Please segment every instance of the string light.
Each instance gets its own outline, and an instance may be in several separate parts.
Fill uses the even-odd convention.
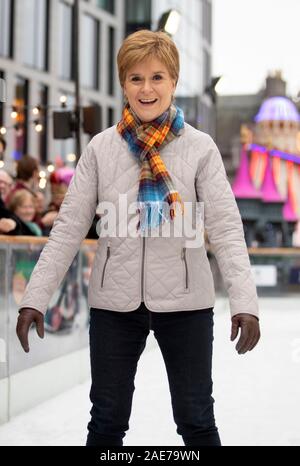
[[[53,164],[49,164],[47,168],[48,172],[50,173],[54,172],[55,168]]]
[[[3,107],[7,106],[7,107],[11,109],[11,113],[15,113],[17,114],[27,110],[31,111],[34,115],[38,115],[40,113],[45,110],[54,109],[59,109],[62,105],[66,106],[68,99],[69,98],[65,95],[61,95],[59,99],[60,103],[61,104],[51,105],[47,104],[47,105],[40,104],[36,105],[27,105],[23,104],[18,107],[17,105],[8,105],[7,103],[3,102]]]
[[[68,162],[75,162],[76,160],[76,155],[72,153],[68,154],[67,154],[66,158]]]
[[[43,126],[40,122],[39,120],[35,120],[34,122],[35,126],[35,131],[39,133],[43,131]]]
[[[0,160],[0,168],[3,168],[5,164],[4,161]]]
[[[47,179],[45,178],[41,178],[39,182],[39,188],[41,189],[45,189],[47,183]]]
[[[18,112],[16,107],[14,106],[12,106],[11,118],[14,119],[16,119],[18,116]]]
[[[39,115],[41,110],[40,106],[35,106],[37,107],[34,107],[32,111],[33,115]]]
[[[0,129],[0,133],[1,135],[5,135],[7,132],[6,128],[5,127],[1,127]]]
[[[46,176],[47,176],[45,171],[43,170],[42,169],[39,173],[39,177],[42,178],[46,178]]]
[[[68,98],[64,95],[63,94],[60,98],[61,107],[64,108],[66,107],[67,99]]]

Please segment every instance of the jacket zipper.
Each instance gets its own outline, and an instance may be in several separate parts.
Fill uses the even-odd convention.
[[[182,260],[184,261],[185,269],[185,289],[187,290],[189,287],[189,280],[188,269],[186,255],[186,247],[183,247],[182,252]]]
[[[145,248],[146,242],[145,244],[146,239],[147,238],[143,237],[142,254],[142,265],[141,284],[141,298],[144,302],[145,305],[144,290],[144,273],[145,255]],[[151,329],[151,311],[149,311],[149,332]]]
[[[142,240],[143,240],[142,249],[142,266],[141,283],[141,297],[144,302],[144,270],[145,252],[145,237],[143,237]]]
[[[105,273],[106,268],[108,261],[110,257],[110,246],[107,246],[107,252],[106,259],[103,269],[101,283],[101,288],[103,288]]]

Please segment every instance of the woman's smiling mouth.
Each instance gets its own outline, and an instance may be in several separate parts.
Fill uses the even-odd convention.
[[[143,105],[149,105],[147,106],[155,104],[157,101],[157,99],[139,99],[139,102]]]

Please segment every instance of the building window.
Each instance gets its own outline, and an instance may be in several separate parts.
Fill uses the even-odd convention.
[[[97,6],[109,12],[109,13],[114,14],[115,12],[115,1],[113,0],[97,0]]]
[[[14,7],[14,0],[0,0],[0,56],[11,58],[13,57],[13,29]]]
[[[207,0],[203,0],[202,4],[203,6],[203,12],[202,16],[203,26],[203,35],[204,37],[208,42],[210,45],[212,42],[212,7],[211,2]]]
[[[203,61],[204,59],[203,68],[203,73],[204,87],[210,84],[211,78],[211,57],[209,53],[204,48],[203,53]]]
[[[95,19],[89,15],[84,14],[82,17],[81,26],[81,84],[89,88],[95,89],[99,89],[99,21]]]
[[[151,9],[152,5],[152,0],[142,0],[144,1],[136,0],[126,0],[126,7],[125,11],[126,17],[126,36],[134,32],[139,29],[151,29],[151,23],[152,13]]]
[[[49,8],[49,4],[48,0],[28,0],[20,2],[20,6],[22,21],[24,26],[21,31],[22,39],[20,42],[21,48],[21,54],[24,65],[25,64],[40,70],[47,70],[48,66],[48,28]]]
[[[114,108],[109,107],[108,110],[107,116],[108,126],[109,127],[113,126],[115,124],[114,117]]]
[[[103,130],[103,108],[98,102],[90,101],[88,105],[84,108],[83,125],[83,129],[85,133],[92,137],[97,134]]]
[[[1,88],[2,84],[1,81],[0,82],[0,127],[4,126],[4,100],[3,98],[3,102],[1,98],[4,97],[5,97],[5,90]],[[1,80],[4,82],[5,80],[5,75],[3,71],[1,69],[0,71],[0,80]]]
[[[73,23],[73,7],[70,5],[62,1],[60,1],[58,5],[58,13],[59,23],[58,27],[59,33],[59,42],[58,46],[59,54],[59,77],[67,80],[71,80],[73,76],[72,63],[72,45]]]
[[[58,164],[61,163],[69,165],[74,165],[74,161],[72,155],[76,154],[75,143],[75,138],[72,136],[71,138],[60,140],[54,140],[54,151],[56,155],[55,160]],[[73,111],[75,104],[75,96],[59,89],[59,95],[63,95],[67,97],[66,107],[63,111]]]
[[[115,67],[115,31],[113,27],[109,27],[108,34],[109,34],[108,45],[109,43],[108,62],[108,92],[109,96],[114,94],[114,89],[115,71],[114,73]]]
[[[41,84],[39,87],[39,99],[40,113],[38,117],[39,123],[42,123],[43,129],[41,132],[37,133],[38,135],[39,158],[41,163],[45,165],[47,161],[48,143],[48,87]]]
[[[15,97],[13,103],[17,113],[17,117],[14,119],[15,127],[15,147],[13,157],[15,160],[19,160],[27,151],[28,145],[28,106],[29,84],[28,80],[20,77],[16,77]]]

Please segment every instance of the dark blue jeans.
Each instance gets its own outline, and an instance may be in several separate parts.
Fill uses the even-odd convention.
[[[213,333],[213,309],[157,313],[149,311],[143,302],[137,310],[130,312],[121,312],[90,308],[90,349],[92,384],[90,394],[92,404],[91,417],[88,428],[87,446],[122,446],[125,433],[129,428],[129,420],[131,412],[133,395],[135,387],[134,382],[138,361],[145,347],[148,334],[152,330],[162,353],[167,372],[174,419],[177,426],[176,432],[181,435],[186,446],[220,446],[220,440],[214,417],[213,407],[211,370]]]

